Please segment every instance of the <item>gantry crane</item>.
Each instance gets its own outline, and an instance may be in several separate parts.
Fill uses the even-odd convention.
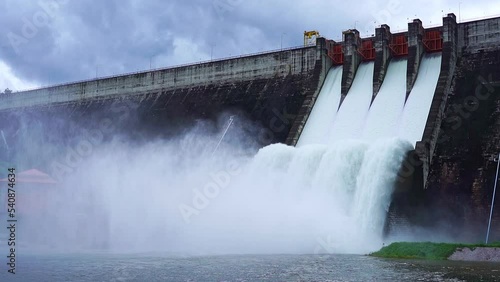
[[[315,44],[315,42],[316,38],[320,37],[320,35],[318,31],[304,31],[304,46],[307,46]],[[314,42],[313,40],[314,38]]]

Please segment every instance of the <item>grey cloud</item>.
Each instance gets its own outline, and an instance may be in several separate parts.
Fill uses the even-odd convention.
[[[384,18],[384,10],[389,2],[399,0],[365,1],[361,4],[353,1],[306,0],[294,1],[277,0],[273,1],[256,0],[252,1],[234,0],[171,0],[167,1],[111,0],[103,1],[81,0],[46,0],[34,1],[0,0],[0,9],[7,12],[0,18],[0,59],[12,68],[16,76],[24,80],[38,82],[43,85],[90,78],[96,75],[102,76],[147,69],[151,61],[154,68],[209,59],[212,49],[215,58],[280,48],[281,38],[284,47],[302,45],[302,31],[316,28],[328,38],[340,39],[342,30],[356,26],[363,34],[374,32],[372,27],[379,24],[378,20],[394,23],[393,29],[406,29],[406,21],[417,15],[426,23],[431,20],[439,25],[441,16],[457,4],[453,1],[434,1],[426,0],[413,3],[400,0],[401,12]],[[42,10],[40,3],[51,4],[55,1],[67,1],[52,12],[47,25],[39,27],[35,36],[19,46],[19,53],[15,52],[9,41],[8,33],[22,35],[23,18],[33,21],[33,17]],[[476,5],[492,6],[486,1],[476,1]]]

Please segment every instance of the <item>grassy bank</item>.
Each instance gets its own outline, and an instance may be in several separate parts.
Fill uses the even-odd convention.
[[[483,247],[500,247],[500,242],[484,245],[486,244],[460,244],[442,243],[420,242],[397,242],[389,245],[376,252],[370,254],[370,256],[389,258],[421,259],[436,260],[445,260],[454,253],[457,248],[462,248],[466,247],[470,248]]]

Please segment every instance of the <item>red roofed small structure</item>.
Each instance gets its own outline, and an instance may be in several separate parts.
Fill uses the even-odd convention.
[[[6,178],[0,179],[0,196],[2,212],[8,211],[6,207],[8,205],[7,194],[8,188],[15,189],[15,205],[16,213],[20,215],[41,215],[46,209],[49,202],[51,192],[58,182],[56,181],[47,174],[36,169],[31,169],[21,172],[15,173],[15,183],[14,187],[9,187],[7,183],[12,183]]]
[[[57,182],[48,175],[36,169],[32,169],[18,173],[16,173],[16,183],[26,183],[47,184],[57,184]],[[2,178],[4,179],[0,179],[0,182],[8,182],[8,178]]]

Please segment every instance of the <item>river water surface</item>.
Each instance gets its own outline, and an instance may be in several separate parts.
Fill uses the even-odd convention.
[[[22,256],[18,258],[15,275],[9,274],[4,263],[0,277],[0,281],[40,282],[45,281],[126,281],[500,281],[500,265],[492,263],[470,263],[443,261],[435,262],[412,260],[395,260],[353,255],[272,255],[210,256],[194,257],[151,255],[93,255],[84,255]]]

